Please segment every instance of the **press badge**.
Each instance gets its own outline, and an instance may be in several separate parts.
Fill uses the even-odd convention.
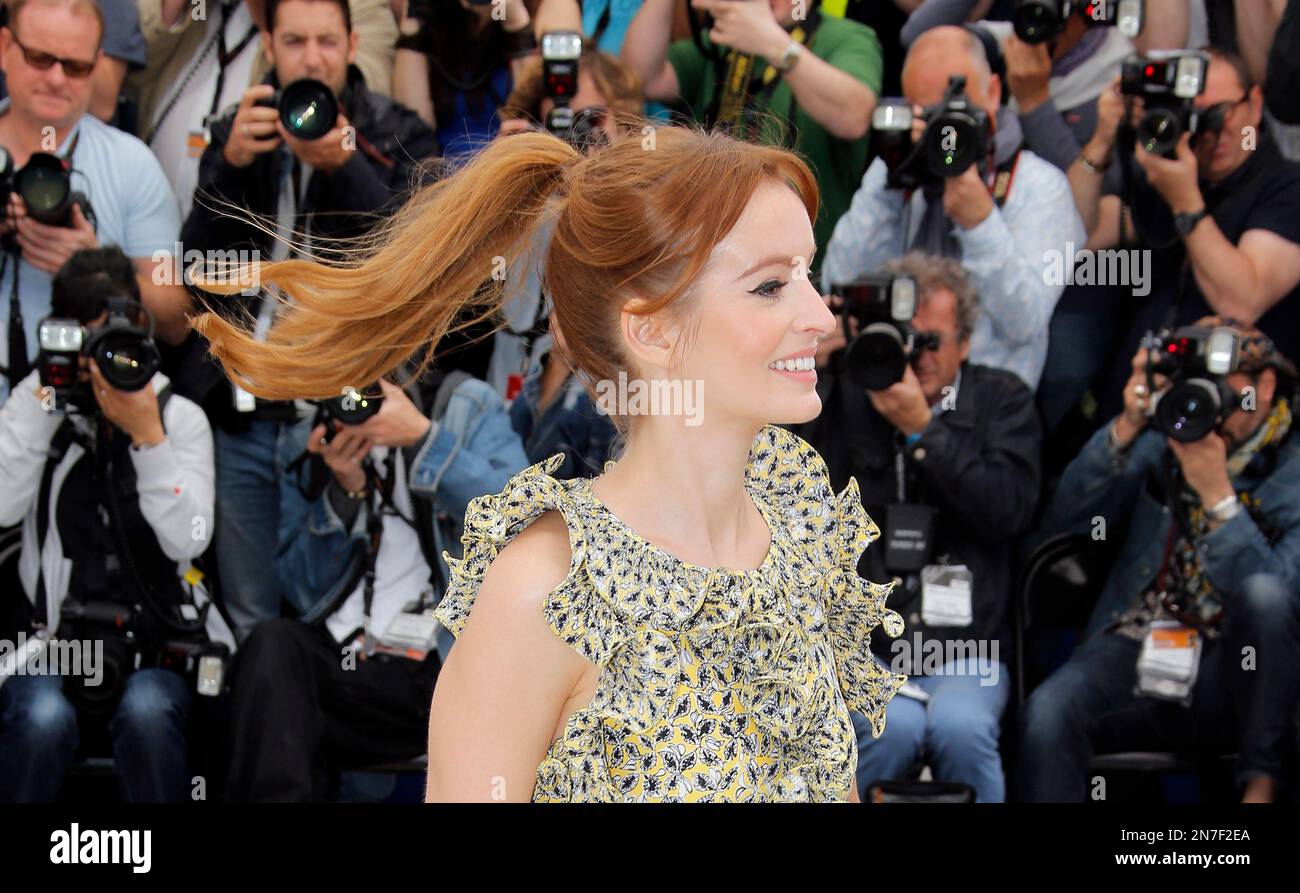
[[[439,624],[432,611],[419,613],[399,612],[392,620],[379,641],[375,643],[374,652],[384,653],[422,662],[436,645]]]
[[[232,383],[234,408],[239,412],[244,413],[256,411],[256,399],[254,395],[237,385]]]
[[[921,616],[924,623],[931,626],[968,626],[973,622],[972,601],[973,575],[965,565],[926,565],[921,572],[921,583],[922,593]]]
[[[1152,621],[1148,629],[1138,658],[1136,694],[1144,696],[1190,704],[1192,690],[1197,677],[1202,644],[1198,631],[1173,621]]]
[[[207,129],[189,130],[187,141],[187,145],[188,157],[196,159],[201,157],[209,142]]]

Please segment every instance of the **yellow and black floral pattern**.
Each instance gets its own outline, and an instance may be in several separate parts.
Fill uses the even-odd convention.
[[[806,442],[782,429],[768,425],[754,440],[745,485],[772,530],[772,545],[761,567],[747,572],[689,565],[640,538],[597,500],[587,479],[560,481],[551,476],[563,458],[557,455],[514,476],[501,493],[473,499],[467,510],[463,559],[449,559],[451,583],[436,612],[441,623],[459,636],[488,567],[500,550],[542,512],[558,510],[567,524],[572,556],[568,576],[546,599],[544,614],[554,632],[601,670],[594,700],[572,715],[537,769],[533,801],[818,801],[847,799],[858,754],[848,707],[869,717],[875,737],[884,731],[886,705],[907,677],[888,672],[871,654],[868,637],[878,624],[891,636],[902,634],[902,618],[884,606],[891,588],[858,577],[858,558],[880,532],[865,512],[854,480],[837,497],[830,485],[824,462]]]

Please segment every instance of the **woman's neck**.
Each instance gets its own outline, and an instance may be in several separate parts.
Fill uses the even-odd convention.
[[[770,530],[744,487],[750,450],[759,430],[751,425],[737,425],[726,428],[715,425],[688,426],[685,418],[648,416],[635,419],[624,453],[612,470],[593,482],[593,493],[621,520],[648,541],[687,562],[701,566],[751,569],[761,565],[770,543]]]

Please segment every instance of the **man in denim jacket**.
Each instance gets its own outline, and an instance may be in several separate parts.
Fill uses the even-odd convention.
[[[441,554],[444,549],[455,555],[468,501],[498,491],[528,463],[499,396],[484,382],[455,371],[443,378],[428,401],[384,381],[381,410],[361,425],[299,423],[290,442],[323,460],[330,476],[322,494],[312,501],[291,473],[282,478],[280,531],[275,568],[289,601],[301,614],[301,619],[276,619],[259,624],[247,640],[234,676],[233,729],[234,750],[227,793],[232,800],[306,800],[322,798],[328,789],[327,765],[346,768],[423,753],[429,708],[438,670],[451,638],[440,628],[438,654],[395,656],[370,651],[401,614],[431,610],[448,575]],[[336,432],[327,443],[325,424],[335,425]],[[368,572],[373,572],[373,590],[366,596]]]
[[[1202,439],[1183,444],[1146,427],[1150,401],[1145,350],[1137,353],[1124,395],[1124,413],[1095,434],[1066,471],[1047,515],[1048,528],[1094,531],[1128,522],[1123,546],[1089,622],[1084,642],[1061,669],[1034,691],[1022,720],[1021,798],[1028,800],[1084,800],[1088,789],[1088,764],[1093,754],[1129,750],[1239,751],[1237,781],[1245,800],[1270,800],[1284,775],[1283,755],[1300,688],[1300,443],[1290,434],[1297,370],[1259,330],[1209,316],[1199,326],[1230,326],[1242,335],[1240,365],[1226,380],[1240,396],[1230,415]],[[1139,654],[1153,622],[1171,621],[1196,630],[1202,646],[1189,702],[1137,695]],[[1155,375],[1153,385],[1163,388],[1163,376]]]

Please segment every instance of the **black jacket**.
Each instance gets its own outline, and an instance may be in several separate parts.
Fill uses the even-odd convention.
[[[999,640],[998,660],[1011,661],[1009,613],[1016,539],[1031,526],[1040,492],[1041,430],[1032,392],[1018,377],[1007,371],[967,363],[962,366],[954,408],[944,412],[936,406],[934,418],[914,444],[904,447],[901,436],[873,408],[864,390],[833,371],[822,376],[817,386],[823,402],[822,414],[799,431],[825,458],[833,485],[839,491],[853,475],[860,486],[864,506],[882,531],[882,537],[866,549],[858,571],[867,578],[885,583],[894,576],[885,566],[886,507],[897,500],[896,451],[903,449],[907,501],[936,508],[931,563],[965,564],[973,575],[971,626],[929,627],[921,622],[919,575],[904,579],[890,599],[890,607],[902,613],[906,627],[903,641],[914,644],[913,633],[920,632],[923,640]],[[873,647],[887,663],[892,657],[891,640],[873,636]]]
[[[333,174],[314,172],[308,183],[303,207],[298,208],[294,227],[327,245],[331,239],[360,236],[406,201],[413,187],[432,177],[433,166],[428,163],[438,155],[437,135],[411,109],[367,89],[358,69],[350,66],[347,86],[339,103],[356,133],[356,150],[350,160]],[[274,231],[282,170],[294,160],[286,149],[259,155],[247,168],[234,168],[222,155],[236,115],[232,109],[211,126],[211,140],[202,157],[193,207],[182,229],[181,240],[186,251],[256,251],[268,259],[275,239],[246,218],[232,215],[227,203],[259,217]],[[170,366],[175,390],[213,411],[215,405],[207,400],[214,387],[225,378],[218,367],[206,357],[206,343],[191,333]],[[250,300],[237,295],[221,299],[204,293],[203,301],[220,311]],[[278,87],[273,72],[266,82]],[[224,395],[215,402],[229,403]]]

